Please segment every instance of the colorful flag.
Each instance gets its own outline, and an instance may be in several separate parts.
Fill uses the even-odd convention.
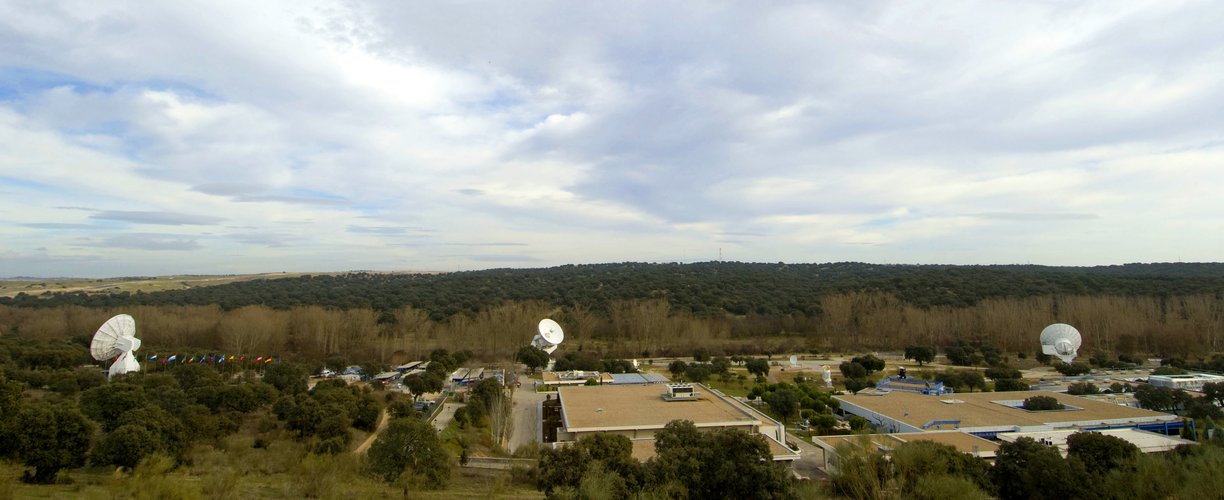
[[[154,354],[149,357],[148,360],[152,361],[157,359],[158,357],[158,355]]]
[[[264,363],[268,363],[272,362],[273,358],[270,356],[268,356],[264,361]]]
[[[234,355],[230,355],[228,358],[229,363],[230,362],[233,362],[235,360],[235,356]]]
[[[168,358],[169,361],[173,361],[177,360],[178,357],[177,354],[175,354]]]
[[[257,363],[262,362],[263,360],[263,356],[258,356],[254,361]]]

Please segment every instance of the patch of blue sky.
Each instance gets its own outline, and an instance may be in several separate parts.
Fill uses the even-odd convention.
[[[27,95],[58,87],[71,87],[81,92],[111,91],[114,87],[101,85],[65,74],[27,67],[7,65],[2,65],[0,69],[0,100],[17,100]]]
[[[502,110],[519,106],[523,104],[523,100],[517,97],[504,89],[499,89],[487,98],[476,102],[476,105],[486,110]]]
[[[374,217],[394,214],[395,208],[391,203],[385,202],[379,202],[363,201],[363,202],[350,205],[349,208],[359,211],[369,216]]]
[[[8,186],[23,191],[30,191],[42,193],[64,192],[59,187],[30,180],[6,176],[0,176],[0,186]]]
[[[168,92],[198,101],[211,102],[219,102],[224,101],[222,97],[195,86],[190,85],[177,81],[157,79],[139,81],[125,82],[124,85],[130,87],[137,87],[155,91]]]
[[[105,83],[93,82],[69,75],[30,67],[7,65],[0,65],[0,100],[18,100],[24,96],[59,87],[70,87],[78,93],[112,93],[123,88],[134,88],[168,92],[195,100],[213,102],[221,100],[219,96],[198,87],[174,80],[157,79],[107,82]]]
[[[905,219],[904,217],[883,217],[869,220],[858,225],[862,228],[878,229],[883,228],[888,228],[893,226]]]
[[[102,135],[118,137],[122,137],[128,133],[130,129],[129,123],[117,120],[93,121],[82,121],[79,125],[63,128],[61,132],[72,135],[88,136],[91,135]]]

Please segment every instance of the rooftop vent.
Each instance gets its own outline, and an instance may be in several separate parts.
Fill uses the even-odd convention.
[[[666,384],[667,391],[662,396],[665,401],[686,401],[697,400],[701,394],[694,390],[694,384]]]

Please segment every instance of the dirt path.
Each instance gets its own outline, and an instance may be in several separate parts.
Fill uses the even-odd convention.
[[[354,454],[359,455],[365,454],[366,452],[378,436],[387,426],[389,420],[389,416],[387,410],[383,409],[380,414],[378,424],[374,432],[369,435],[366,440],[353,451]]]

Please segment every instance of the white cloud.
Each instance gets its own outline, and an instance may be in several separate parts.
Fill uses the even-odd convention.
[[[942,3],[737,5],[552,3],[419,5],[399,2],[98,2],[0,3],[0,236],[12,258],[0,259],[0,275],[213,272],[346,269],[446,269],[600,261],[712,259],[724,247],[730,259],[768,261],[862,260],[905,262],[1093,264],[1138,261],[1217,259],[1224,247],[1221,228],[1224,146],[1224,87],[1224,45],[1216,34],[1224,9],[1208,4],[1130,3],[957,5]]]

